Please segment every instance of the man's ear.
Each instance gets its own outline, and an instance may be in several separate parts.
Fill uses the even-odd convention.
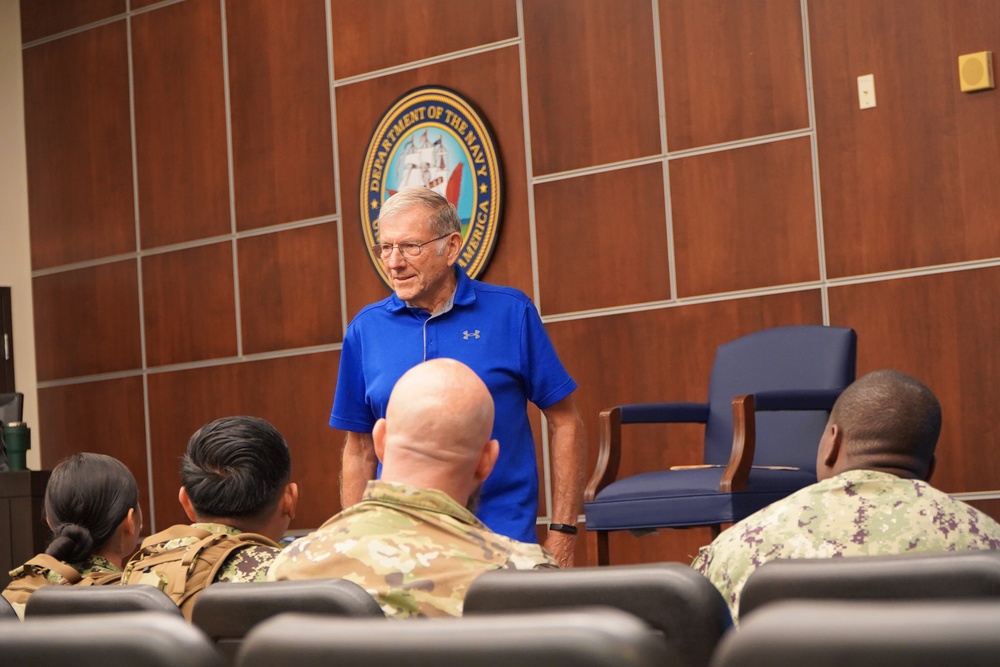
[[[449,237],[447,241],[446,252],[448,259],[448,266],[452,266],[457,262],[462,246],[462,235],[458,232],[453,232]]]
[[[380,462],[384,462],[384,456],[386,429],[386,419],[381,418],[375,423],[372,434],[375,454]]]
[[[483,448],[480,459],[476,467],[474,475],[477,483],[482,483],[490,474],[497,460],[499,453],[499,444],[498,440],[494,439],[486,443]]]
[[[280,500],[280,505],[281,513],[286,516],[291,520],[295,518],[296,511],[299,495],[297,483],[291,482],[286,485]]]
[[[843,439],[842,432],[836,424],[830,424],[828,427],[830,431],[826,440],[829,444],[827,449],[823,454],[823,463],[832,469],[839,459],[842,451],[842,441]]]
[[[183,485],[178,492],[178,499],[189,519],[193,522],[197,521],[195,510],[186,490],[186,489]]]

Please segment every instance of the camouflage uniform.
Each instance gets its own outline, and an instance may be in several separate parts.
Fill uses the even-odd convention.
[[[228,557],[216,576],[213,582],[235,582],[239,583],[264,581],[269,567],[281,549],[264,545],[253,544],[237,551]],[[191,526],[214,533],[227,533],[234,536],[243,532],[227,525],[211,523],[195,523]],[[181,547],[185,547],[199,541],[199,537],[191,537],[171,540],[165,543],[161,550],[167,551]]]
[[[382,481],[370,481],[361,502],[327,521],[320,529],[294,542],[277,557],[268,574],[268,580],[324,578],[343,578],[361,585],[378,601],[387,616],[394,617],[461,615],[464,597],[469,584],[480,574],[493,569],[536,569],[557,567],[555,560],[538,545],[519,542],[492,532],[468,510],[442,492]]]
[[[707,576],[724,595],[736,619],[740,593],[747,579],[756,568],[770,560],[786,558],[819,558],[898,554],[906,552],[928,552],[1000,549],[1000,524],[969,505],[953,499],[924,482],[869,470],[853,470],[811,485],[763,509],[725,531],[711,544],[701,549],[692,566]]]
[[[76,563],[66,563],[84,578],[89,577],[99,579],[105,575],[120,574],[121,569],[102,556],[93,553],[89,559]],[[45,578],[49,585],[72,585],[70,581],[54,570],[49,569],[45,571]],[[26,569],[23,565],[9,572],[12,582],[8,586],[8,590],[26,576]],[[19,617],[23,618],[25,603],[10,601],[11,596],[6,589],[3,594],[11,603]],[[107,583],[119,583],[116,579]]]

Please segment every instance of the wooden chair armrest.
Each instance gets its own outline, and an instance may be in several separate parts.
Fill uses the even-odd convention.
[[[614,407],[600,412],[599,419],[599,448],[595,470],[584,491],[584,502],[593,501],[597,494],[615,480],[619,469],[621,450],[621,407]]]
[[[755,419],[754,396],[751,394],[735,397],[732,402],[733,416],[733,441],[730,459],[719,483],[719,491],[725,493],[742,491],[746,489],[754,457],[755,443]]]

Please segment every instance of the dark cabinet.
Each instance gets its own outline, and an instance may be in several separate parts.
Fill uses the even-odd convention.
[[[9,572],[45,549],[50,532],[42,517],[44,493],[50,475],[49,471],[0,472],[0,589],[5,588],[10,582]]]

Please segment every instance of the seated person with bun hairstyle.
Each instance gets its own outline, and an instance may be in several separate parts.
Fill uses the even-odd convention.
[[[44,495],[44,517],[54,536],[45,551],[9,573],[12,581],[2,593],[22,618],[25,604],[34,591],[45,585],[76,585],[80,586],[118,584],[121,577],[123,563],[135,549],[143,523],[135,478],[126,466],[113,457],[92,453],[77,453],[58,463],[52,472]]]

